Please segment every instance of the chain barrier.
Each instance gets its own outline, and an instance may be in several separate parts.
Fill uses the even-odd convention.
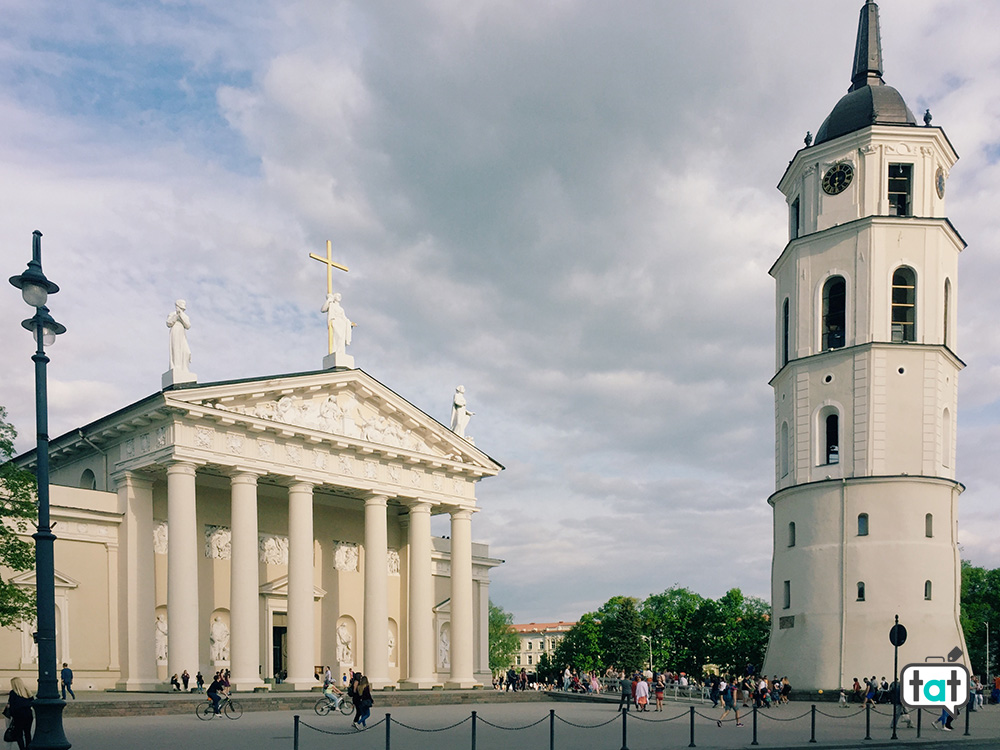
[[[550,716],[546,715],[540,719],[524,726],[510,727],[495,724],[481,717],[477,717],[478,721],[493,728],[505,731],[518,731],[532,728],[548,720]]]
[[[603,727],[615,722],[619,719],[620,715],[617,715],[606,721],[599,724],[591,725],[585,725],[572,722],[557,715],[553,715],[555,719],[569,726],[580,729],[594,729]]]
[[[402,722],[397,719],[393,719],[393,723],[400,727],[413,731],[424,733],[434,733],[448,731],[471,721],[471,714],[470,716],[446,727],[429,729],[411,726]],[[483,721],[480,717],[479,721]]]
[[[635,720],[650,723],[664,723],[688,716],[689,716],[689,710],[686,710],[676,716],[667,718],[656,718],[640,716],[631,716]]]
[[[385,723],[386,750],[390,750],[390,729],[392,724],[401,729],[430,734],[449,731],[471,722],[472,746],[475,749],[477,721],[499,731],[514,732],[528,730],[549,721],[549,748],[555,749],[555,724],[556,720],[569,727],[582,730],[592,730],[602,728],[619,721],[622,723],[623,748],[627,747],[625,730],[629,719],[650,724],[666,723],[686,717],[690,717],[690,747],[694,747],[695,733],[695,717],[699,717],[710,724],[715,724],[723,720],[698,711],[693,705],[675,716],[659,718],[636,716],[634,712],[617,712],[608,720],[595,724],[581,724],[559,716],[551,709],[548,714],[533,722],[517,726],[505,726],[483,719],[474,710],[470,716],[444,727],[428,728],[413,726],[392,718],[389,714],[364,729],[371,730]],[[838,714],[820,711],[814,703],[807,711],[796,716],[782,717],[750,708],[740,717],[727,718],[724,723],[737,722],[751,718],[745,714],[753,714],[753,745],[757,744],[757,718],[761,716],[776,722],[787,723],[809,718],[811,727],[811,743],[816,743],[816,714],[832,720],[855,719],[865,713],[866,739],[870,739],[871,727],[871,713],[892,720],[894,712],[872,706],[856,711]],[[342,736],[358,734],[356,729],[344,731],[327,729],[308,724],[294,715],[294,749],[298,750],[300,727],[325,735]],[[913,728],[912,718],[916,719],[917,738],[920,738],[921,720],[924,713],[937,719],[940,713],[935,709],[923,707],[895,715],[896,722],[909,721],[909,727]],[[965,713],[965,736],[969,736],[969,709],[963,706]],[[957,725],[954,730],[960,731]]]

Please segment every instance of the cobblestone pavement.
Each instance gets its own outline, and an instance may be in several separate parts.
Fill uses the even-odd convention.
[[[248,712],[235,721],[219,717],[205,723],[194,716],[195,699],[188,714],[156,716],[97,717],[65,717],[65,733],[76,749],[131,750],[138,748],[237,748],[241,750],[292,750],[295,714],[300,715],[299,746],[301,750],[339,749],[458,750],[472,749],[472,714],[475,710],[476,750],[549,750],[551,729],[556,750],[622,750],[659,750],[690,747],[690,706],[671,704],[661,713],[630,714],[626,721],[626,736],[623,743],[622,719],[613,706],[606,703],[573,703],[549,701],[540,703],[375,707],[366,732],[353,731],[350,717],[334,714],[321,718],[311,711]],[[921,740],[916,738],[916,729],[899,728],[899,740],[891,741],[890,713],[883,706],[871,715],[871,741],[865,741],[865,714],[856,708],[840,709],[834,704],[817,705],[816,744],[810,744],[810,704],[796,703],[758,713],[758,743],[761,748],[959,747],[970,750],[1000,747],[1000,707],[990,707],[970,715],[970,737],[964,737],[964,712],[949,734],[931,727],[932,714],[924,714]],[[749,715],[743,718],[745,726],[737,727],[731,718],[720,729],[714,721],[722,712],[705,704],[695,706],[694,740],[698,748],[750,748],[753,724]],[[391,714],[388,743],[386,736],[386,710]]]

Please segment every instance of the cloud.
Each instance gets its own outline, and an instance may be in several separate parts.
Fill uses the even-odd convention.
[[[841,2],[696,3],[379,2],[115,3],[14,1],[0,22],[1,228],[10,275],[23,270],[33,228],[43,230],[45,272],[62,287],[50,308],[69,330],[51,351],[52,433],[57,434],[156,391],[166,363],[166,317],[177,297],[188,300],[193,367],[202,382],[318,368],[325,350],[322,267],[307,257],[332,239],[335,257],[352,270],[335,278],[356,329],[352,353],[361,367],[443,422],[459,382],[476,414],[468,431],[508,470],[480,484],[474,534],[505,560],[490,591],[521,620],[573,619],[619,592],[642,596],[678,583],[714,597],[733,586],[768,597],[773,461],[774,286],[767,270],[786,242],[786,206],[774,186],[808,130],[814,133],[848,85],[857,14]],[[881,10],[887,79],[918,114],[929,107],[963,157],[948,180],[948,213],[969,244],[961,259],[958,354],[970,365],[961,378],[958,438],[964,554],[978,564],[1000,567],[1000,550],[983,530],[993,520],[990,446],[996,442],[1000,342],[994,306],[1000,219],[996,219],[1000,55],[990,35],[991,3],[921,0]],[[27,309],[9,293],[0,297],[0,350],[6,354],[0,397],[31,447],[30,342],[18,324]],[[635,554],[644,564],[630,570],[620,560]]]

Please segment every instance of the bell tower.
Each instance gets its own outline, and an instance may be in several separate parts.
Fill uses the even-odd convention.
[[[955,478],[957,377],[964,365],[956,353],[957,258],[966,245],[944,213],[947,178],[958,157],[942,128],[918,124],[898,91],[884,83],[877,5],[869,0],[861,9],[850,88],[806,145],[794,155],[778,186],[789,206],[789,240],[770,271],[776,282],[776,372],[773,378],[776,452],[775,491],[768,500],[773,509],[772,626],[764,673],[788,676],[795,688],[831,690],[850,685],[853,677],[892,675],[893,653],[887,635],[897,613],[909,634],[900,652],[900,665],[966,647],[959,620],[960,560],[957,544],[958,497],[964,487]]]

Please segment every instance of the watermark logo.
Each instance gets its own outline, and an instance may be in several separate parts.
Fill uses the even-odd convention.
[[[911,708],[929,707],[943,709],[953,716],[957,715],[956,709],[968,702],[970,694],[970,676],[966,667],[960,663],[939,663],[929,662],[910,664],[904,667],[900,675],[900,698],[905,705]]]

